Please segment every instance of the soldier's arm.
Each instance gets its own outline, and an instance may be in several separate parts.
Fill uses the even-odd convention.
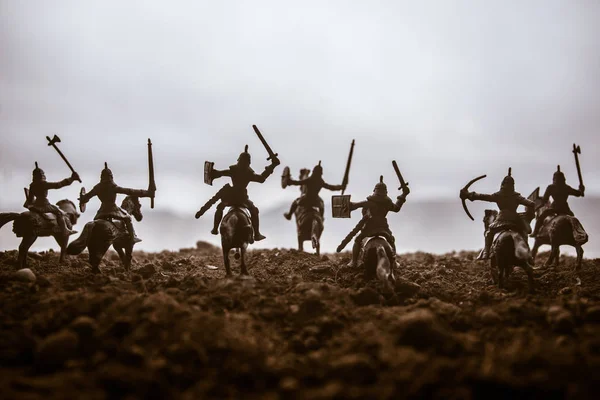
[[[526,198],[519,196],[519,204],[523,205],[527,207],[535,207],[535,202]]]
[[[470,192],[467,197],[470,201],[478,200],[483,201],[492,202],[496,202],[496,197],[492,194],[482,194],[474,192]]]
[[[288,186],[294,185],[299,186],[306,184],[309,180],[309,178],[307,178],[299,180],[294,180],[291,178],[289,178],[288,182]]]
[[[122,188],[124,187],[117,186],[115,190],[117,194],[118,193],[136,197],[152,197],[153,193],[151,191],[143,189],[138,189]]]
[[[350,202],[350,209],[351,211],[355,210],[359,208],[362,208],[367,207],[368,203],[367,201],[362,201],[364,202],[353,203],[355,202]]]
[[[29,204],[29,205],[33,203],[35,199],[34,190],[32,190],[33,186],[33,184],[31,184],[29,190],[27,200],[27,204]]]
[[[344,189],[344,185],[332,185],[325,182],[323,182],[323,187],[329,190],[334,191],[342,190]]]
[[[550,184],[546,189],[543,196],[542,200],[542,204],[544,205],[548,203],[552,194],[552,187]]]
[[[45,185],[47,189],[58,189],[69,185],[75,180],[73,176],[70,177],[57,182],[46,182]]]
[[[267,178],[273,173],[276,166],[279,165],[279,160],[276,158],[274,158],[272,163],[265,167],[264,171],[259,175],[254,173],[254,174],[251,179],[251,181],[260,183],[264,183]]]
[[[98,185],[95,185],[90,192],[86,193],[80,197],[80,201],[83,203],[85,203],[89,202],[89,200],[98,194]]]
[[[215,179],[222,177],[231,177],[231,171],[230,169],[224,170],[219,170],[213,169],[212,174],[212,178]]]
[[[397,201],[396,202],[391,204],[390,211],[395,212],[397,212],[396,213],[400,211],[403,205],[406,201],[406,196],[402,195],[401,195],[397,197]]]
[[[578,190],[568,185],[567,186],[568,190],[568,194],[577,197],[582,197],[584,196],[584,192],[581,187],[579,190]]]

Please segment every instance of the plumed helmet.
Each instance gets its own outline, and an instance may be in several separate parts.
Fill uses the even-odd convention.
[[[515,183],[513,178],[512,175],[512,170],[509,166],[508,173],[508,174],[502,181],[501,186],[501,190],[509,190],[514,191],[514,187]]]
[[[560,169],[560,165],[558,165],[556,170],[553,175],[553,182],[556,183],[565,183],[566,181],[565,175],[564,174]]]
[[[238,164],[243,164],[250,165],[251,163],[251,157],[249,153],[248,152],[248,145],[245,145],[245,149],[244,152],[239,155],[238,160],[237,159]]]
[[[35,168],[32,173],[32,180],[35,181],[43,181],[46,179],[44,171],[40,168],[39,167],[37,162],[35,162]]]
[[[322,175],[323,171],[323,169],[321,165],[321,161],[319,161],[318,165],[316,165],[313,169],[313,174]]]
[[[387,195],[387,187],[385,183],[383,181],[383,177],[381,174],[380,179],[380,181],[376,184],[374,190],[374,194],[381,195]]]
[[[101,181],[112,181],[113,179],[113,175],[112,171],[108,168],[106,161],[104,164],[105,164],[104,168],[101,172]]]

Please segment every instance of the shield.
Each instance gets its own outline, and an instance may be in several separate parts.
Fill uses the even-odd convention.
[[[213,176],[214,162],[205,161],[204,168],[204,183],[212,186],[213,178]]]
[[[332,195],[332,218],[350,218],[350,201],[351,195]]]
[[[84,187],[82,187],[80,191],[79,204],[79,208],[81,213],[84,213],[86,210],[86,203],[81,201],[83,197],[86,193],[86,191]]]
[[[285,189],[288,185],[289,180],[291,176],[290,169],[290,168],[286,166],[283,171],[283,173],[281,179],[281,187]]]

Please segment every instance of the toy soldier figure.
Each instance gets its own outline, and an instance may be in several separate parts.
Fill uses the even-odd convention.
[[[553,200],[550,206],[539,215],[536,219],[536,223],[533,231],[530,236],[536,237],[546,217],[550,215],[565,215],[574,216],[574,214],[571,210],[567,201],[569,196],[582,197],[584,196],[585,188],[581,183],[578,190],[573,188],[566,183],[566,179],[564,174],[560,169],[559,165],[556,172],[553,175],[553,183],[547,186],[545,193],[543,197],[542,205],[547,204],[551,196]]]
[[[89,192],[81,195],[80,200],[81,204],[85,204],[96,195],[101,200],[101,206],[94,218],[96,220],[102,219],[110,221],[114,219],[123,221],[131,237],[133,244],[142,241],[136,235],[133,226],[130,215],[120,207],[116,205],[116,200],[117,194],[123,194],[138,197],[154,197],[154,190],[133,189],[120,187],[114,181],[112,172],[105,162],[105,167],[101,173],[100,182]]]
[[[352,254],[351,266],[356,268],[363,239],[370,237],[379,235],[385,238],[389,243],[392,248],[394,258],[396,253],[395,239],[389,227],[386,216],[390,211],[396,213],[400,211],[410,191],[407,185],[402,185],[402,195],[397,196],[397,201],[394,203],[392,199],[388,196],[387,186],[383,181],[383,176],[380,176],[380,182],[376,184],[372,195],[368,196],[366,201],[356,203],[350,202],[350,210],[362,209],[364,224],[359,235],[355,239]]]
[[[319,164],[314,167],[311,175],[307,178],[296,181],[289,177],[286,180],[286,186],[295,185],[303,186],[303,194],[293,202],[288,213],[284,213],[284,217],[289,221],[299,205],[306,207],[318,207],[321,216],[323,217],[324,213],[324,201],[319,195],[320,190],[323,188],[334,191],[342,190],[346,189],[344,185],[332,185],[325,182],[322,177],[323,171],[320,160]]]
[[[72,172],[71,176],[58,182],[48,182],[43,170],[39,168],[36,161],[32,176],[32,182],[30,185],[26,202],[24,206],[30,210],[41,214],[48,213],[55,215],[59,227],[67,236],[76,232],[69,229],[66,225],[63,211],[48,201],[48,190],[57,189],[70,185],[75,181],[80,179],[76,172]]]
[[[481,194],[474,192],[470,192],[466,189],[461,190],[460,195],[461,199],[467,199],[471,201],[478,200],[496,203],[500,211],[497,218],[485,233],[485,245],[481,254],[479,255],[478,260],[488,259],[495,234],[508,228],[514,228],[522,235],[527,243],[527,234],[531,231],[531,227],[527,225],[517,212],[518,205],[522,205],[533,208],[535,204],[534,202],[525,198],[515,191],[514,180],[511,174],[511,170],[509,167],[509,173],[503,180],[499,191],[492,194]]]
[[[240,154],[236,164],[231,166],[226,170],[218,170],[212,169],[210,173],[210,180],[222,177],[231,177],[232,185],[227,184],[208,202],[196,213],[195,217],[200,218],[217,200],[221,201],[217,206],[214,218],[214,226],[211,233],[217,236],[219,227],[225,207],[230,206],[246,207],[250,212],[252,225],[254,230],[254,240],[259,241],[265,239],[265,236],[260,233],[259,226],[259,210],[249,198],[247,191],[247,187],[250,182],[264,183],[267,178],[273,173],[276,166],[280,164],[280,161],[275,154],[271,155],[271,164],[266,167],[263,172],[259,175],[250,167],[251,163],[251,157],[248,151],[248,147],[246,144],[244,152]]]

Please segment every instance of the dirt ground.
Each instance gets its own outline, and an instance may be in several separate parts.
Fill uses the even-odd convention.
[[[536,295],[527,294],[526,276],[518,269],[511,275],[507,291],[492,286],[487,265],[473,261],[474,253],[455,253],[441,256],[419,253],[399,256],[398,283],[394,294],[381,290],[375,282],[365,280],[361,271],[348,268],[349,254],[317,256],[284,249],[250,251],[248,258],[251,278],[240,278],[234,264],[234,279],[225,279],[220,250],[199,241],[198,248],[152,254],[137,252],[131,273],[120,267],[116,254],[106,255],[100,276],[91,273],[84,253],[59,266],[56,252],[31,254],[27,263],[38,279],[32,283],[15,276],[17,251],[0,252],[0,398],[14,399],[203,398],[313,398],[408,398],[419,397],[452,399],[489,398],[595,398],[600,392],[600,260],[585,260],[578,286],[573,271],[574,259],[565,256],[557,269],[536,269]]]

